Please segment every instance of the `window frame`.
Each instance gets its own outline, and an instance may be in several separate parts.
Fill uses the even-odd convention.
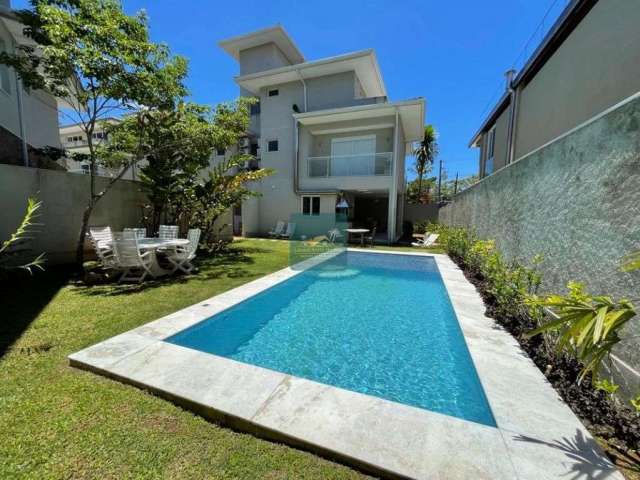
[[[274,88],[276,89],[268,89],[267,94],[268,97],[272,97],[279,96],[279,88]]]
[[[321,208],[321,197],[317,195],[302,195],[301,198],[301,211],[302,215],[309,216],[319,216]],[[305,200],[309,201],[308,202],[308,210],[305,214]],[[315,208],[313,207],[317,206],[317,212]],[[317,200],[317,205],[315,204]]]
[[[279,150],[279,144],[278,139],[274,139],[272,140],[267,140],[267,152],[278,152]],[[275,144],[275,149],[272,149],[272,145]]]
[[[487,146],[485,151],[484,172],[484,176],[492,175],[493,171],[495,156],[495,145],[496,129],[496,125],[492,126],[487,133]],[[490,168],[486,167],[490,166]]]
[[[9,66],[0,63],[0,92],[2,92],[8,96],[11,96],[11,79],[10,70]],[[0,52],[9,53],[9,50],[7,42],[5,39],[0,37]],[[5,84],[5,79],[6,81],[6,87]]]

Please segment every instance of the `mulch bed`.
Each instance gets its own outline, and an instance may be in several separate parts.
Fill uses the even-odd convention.
[[[628,479],[640,479],[640,416],[630,408],[620,403],[611,400],[608,394],[593,387],[590,376],[588,376],[578,385],[578,378],[582,367],[580,363],[571,357],[560,355],[545,346],[541,335],[528,339],[524,334],[536,327],[535,322],[526,315],[522,314],[507,317],[496,313],[496,302],[488,290],[488,285],[482,276],[469,271],[460,259],[453,258],[463,271],[468,280],[475,285],[483,298],[487,309],[486,314],[502,326],[518,340],[522,348],[544,374],[555,389],[592,434],[598,438],[599,442],[614,463],[622,468]]]

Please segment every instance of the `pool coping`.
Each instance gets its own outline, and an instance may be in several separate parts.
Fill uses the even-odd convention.
[[[497,428],[343,389],[168,343],[164,339],[296,275],[342,252],[340,248],[275,272],[72,354],[68,357],[71,365],[149,390],[203,416],[239,430],[308,450],[376,475],[390,478],[503,479],[537,479],[576,478],[623,479],[621,475],[602,453],[596,442],[511,335],[484,314],[485,307],[481,297],[456,264],[446,255],[421,252],[399,252],[349,248],[346,251],[393,255],[426,256],[434,258],[460,325],[470,354],[497,424]]]

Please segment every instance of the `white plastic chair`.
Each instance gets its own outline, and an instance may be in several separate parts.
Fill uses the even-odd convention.
[[[100,261],[104,268],[112,268],[116,266],[117,260],[114,254],[112,243],[113,241],[113,236],[110,226],[89,226],[89,234],[92,245],[93,246]]]
[[[427,247],[432,246],[436,243],[439,236],[438,234],[431,234],[423,240],[422,241],[418,240],[417,242],[412,242],[411,246],[420,247]]]
[[[179,232],[179,227],[170,225],[159,225],[159,233],[158,235],[160,239],[177,239]]]
[[[141,282],[149,275],[153,276],[150,267],[152,260],[152,251],[141,252],[138,242],[138,239],[133,232],[124,232],[120,235],[117,235],[113,242],[114,251],[117,259],[117,267],[122,270],[122,274],[118,282],[129,281],[134,281]]]
[[[146,228],[125,228],[124,227],[123,232],[130,232],[134,233],[137,238],[145,238],[146,236]]]
[[[343,235],[338,228],[334,228],[334,229],[328,231],[328,238],[331,243],[335,243],[335,241],[343,237]]]
[[[296,225],[295,223],[289,223],[288,222],[287,227],[285,232],[279,235],[281,239],[282,238],[291,239],[295,231]]]
[[[285,227],[285,223],[286,222],[278,220],[275,227],[272,231],[267,232],[270,237],[276,237],[280,236],[284,233]]]
[[[175,273],[178,269],[187,274],[191,273],[194,267],[190,262],[197,256],[195,254],[197,249],[201,233],[200,229],[190,229],[188,232],[187,237],[189,241],[189,245],[174,247],[168,254],[167,259],[174,267],[171,273]]]

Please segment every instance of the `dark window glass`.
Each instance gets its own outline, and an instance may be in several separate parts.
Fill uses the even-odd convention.
[[[224,156],[225,154],[225,149],[217,149],[216,151],[218,156]]]
[[[304,196],[302,199],[302,213],[305,215],[320,215],[320,197],[318,196],[310,197],[312,196]]]
[[[278,151],[278,142],[277,140],[273,140],[268,142],[268,151],[270,152],[274,152]]]
[[[258,150],[258,144],[254,143],[252,143],[250,147],[250,154],[254,156],[257,156]]]
[[[303,209],[302,213],[305,215],[310,215],[310,205],[311,197],[303,197]]]
[[[260,103],[258,102],[256,103],[251,105],[250,108],[250,114],[252,115],[256,115],[260,114]]]
[[[270,97],[277,96],[279,95],[279,91],[278,89],[268,90],[268,96]]]
[[[320,211],[320,197],[312,197],[312,215],[319,215]]]

